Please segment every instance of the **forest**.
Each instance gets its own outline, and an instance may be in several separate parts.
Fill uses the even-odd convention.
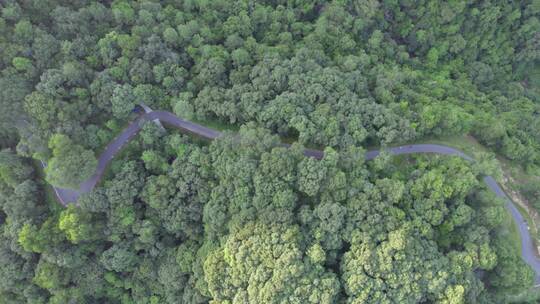
[[[540,1],[462,0],[439,1],[381,0],[138,0],[0,0],[0,295],[1,303],[144,303],[238,304],[243,303],[441,303],[537,303],[540,291],[534,288],[535,272],[523,261],[515,224],[503,201],[487,189],[481,178],[488,173],[502,179],[496,158],[526,173],[529,178],[517,188],[536,210],[540,210]],[[52,187],[76,189],[94,173],[100,153],[127,125],[141,115],[140,104],[225,132],[219,139],[209,141],[149,122],[114,158],[96,188],[65,207],[60,204]],[[366,162],[365,151],[434,139],[473,138],[486,149],[476,166],[458,157],[430,155],[390,156],[387,152]],[[321,161],[301,153],[305,147],[325,150]]]

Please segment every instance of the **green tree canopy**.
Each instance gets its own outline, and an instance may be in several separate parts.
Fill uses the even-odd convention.
[[[97,165],[97,161],[92,151],[85,149],[80,145],[74,143],[66,136],[62,134],[54,134],[49,141],[49,147],[52,151],[52,157],[49,161],[45,170],[49,182],[55,186],[78,189],[79,185],[93,174]]]

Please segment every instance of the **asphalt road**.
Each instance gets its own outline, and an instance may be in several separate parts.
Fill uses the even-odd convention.
[[[126,127],[119,136],[109,143],[99,158],[97,167],[95,173],[87,180],[81,184],[78,190],[55,188],[54,189],[59,200],[64,206],[70,203],[75,203],[81,194],[89,192],[93,189],[105,171],[108,164],[121,149],[126,144],[141,130],[144,122],[158,120],[165,124],[179,129],[184,132],[189,133],[211,140],[221,136],[220,132],[180,118],[172,113],[164,111],[151,111],[140,116]],[[498,196],[506,201],[506,207],[511,213],[518,228],[522,242],[522,257],[525,262],[532,267],[535,272],[535,282],[540,284],[540,259],[536,257],[534,245],[528,230],[527,224],[525,220],[512,202],[492,177],[487,176],[483,179],[488,188]],[[457,156],[472,162],[472,158],[461,151],[447,146],[431,144],[414,144],[395,147],[387,148],[388,152],[393,155],[427,153]],[[322,151],[310,149],[304,149],[304,155],[318,159],[322,159],[324,155]],[[380,150],[373,150],[366,153],[366,160],[371,160],[380,154]],[[47,166],[43,162],[42,166]]]

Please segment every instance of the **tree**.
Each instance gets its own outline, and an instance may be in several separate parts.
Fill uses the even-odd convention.
[[[174,161],[165,175],[153,176],[148,178],[142,193],[142,197],[145,202],[156,211],[161,221],[163,226],[169,233],[173,233],[179,235],[184,235],[189,238],[196,238],[201,232],[201,227],[202,207],[205,202],[203,194],[198,194],[206,189],[206,183],[202,177],[201,169],[198,166],[201,160],[200,152],[196,149],[190,151],[179,157]]]
[[[69,277],[68,272],[54,264],[44,261],[46,260],[41,259],[38,264],[36,268],[36,273],[33,280],[39,287],[49,290],[54,293],[59,292],[69,283]]]
[[[134,22],[135,20],[135,12],[128,2],[124,1],[115,1],[112,7],[112,12],[115,19],[117,23],[122,24],[130,24]]]
[[[298,189],[302,192],[309,196],[314,196],[318,193],[320,185],[325,177],[326,173],[326,168],[318,161],[312,158],[306,158],[299,163],[298,176]]]
[[[18,137],[16,128],[17,122],[25,118],[23,107],[21,101],[25,95],[31,92],[31,82],[24,77],[15,73],[7,73],[0,78],[0,105],[4,111],[0,111],[0,144],[4,147],[17,144],[16,138]]]
[[[159,268],[157,273],[159,282],[162,284],[163,288],[160,293],[166,298],[168,302],[173,302],[182,301],[184,289],[188,288],[187,284],[188,276],[179,271],[176,262],[175,257],[174,250],[169,250],[164,252],[159,264]]]
[[[57,225],[57,219],[53,217],[49,217],[39,228],[32,224],[27,223],[24,225],[19,233],[18,242],[25,250],[29,252],[42,253],[50,249],[66,239]]]
[[[17,41],[23,44],[26,44],[31,42],[33,38],[33,33],[32,24],[27,20],[20,20],[15,26],[14,32],[15,38]]]
[[[152,172],[161,173],[166,172],[169,164],[168,164],[167,160],[156,151],[152,150],[148,150],[143,152],[142,156],[142,160],[144,161],[146,169],[152,171]]]
[[[176,103],[172,105],[174,110],[175,114],[186,119],[191,120],[194,118],[194,112],[195,112],[193,107],[190,103],[193,97],[191,93],[187,92],[183,93],[181,93],[178,99],[175,99]]]
[[[98,188],[88,193],[83,194],[78,200],[78,204],[81,209],[88,212],[99,213],[99,212],[104,213],[109,209],[110,203],[106,194],[106,190],[102,188]]]
[[[512,222],[503,202],[482,185],[482,175],[499,175],[494,157],[481,154],[474,163],[450,156],[421,155],[395,156],[383,150],[403,142],[414,143],[426,138],[474,136],[491,151],[509,159],[509,166],[522,166],[529,182],[519,187],[533,205],[540,205],[536,174],[540,166],[539,11],[538,1],[320,1],[142,1],[122,0],[102,1],[4,0],[0,6],[0,237],[0,303],[17,303],[402,303],[508,303],[519,293],[523,301],[535,302],[526,291],[534,278],[507,235]],[[55,186],[78,188],[95,172],[97,155],[136,115],[134,107],[142,102],[159,111],[172,111],[184,119],[240,126],[239,132],[228,131],[211,143],[147,121],[123,151],[115,156],[95,188],[66,209],[52,201],[55,197],[30,159],[47,161],[46,179]],[[303,146],[325,151],[322,160],[305,157]],[[368,161],[361,147],[382,147],[380,156]],[[281,140],[294,144],[285,148]]]
[[[0,151],[0,178],[9,185],[13,187],[31,178],[33,172],[33,168],[26,164],[22,158],[16,155],[11,151],[7,149]]]
[[[19,71],[26,71],[31,72],[31,71],[33,68],[32,62],[28,58],[22,57],[14,57],[12,61],[13,66]]]
[[[174,46],[178,43],[179,38],[177,33],[175,29],[171,27],[169,27],[164,30],[163,35],[164,40],[171,45]]]
[[[38,218],[38,216],[43,214],[45,209],[40,199],[40,195],[38,185],[34,181],[29,179],[15,186],[10,196],[6,196],[6,199],[2,207],[3,211],[7,214],[11,221],[17,224],[26,222],[26,221]]]
[[[25,97],[25,108],[28,114],[39,122],[41,128],[45,129],[54,130],[55,125],[59,123],[58,117],[61,110],[60,108],[62,104],[55,103],[54,99],[47,95],[39,92],[33,92]]]
[[[138,258],[134,251],[127,242],[124,244],[116,244],[111,247],[103,252],[100,258],[101,262],[106,269],[117,272],[126,272],[133,271],[135,266],[138,264]]]
[[[12,299],[22,301],[24,297],[23,295],[25,287],[32,284],[33,271],[35,267],[35,262],[27,261],[23,257],[12,250],[10,245],[11,241],[4,234],[0,239],[0,266],[0,275],[5,278],[10,278],[10,280],[0,280],[0,295],[4,296],[6,300]]]
[[[75,244],[82,242],[97,240],[101,235],[101,225],[89,214],[77,208],[71,203],[67,208],[62,211],[58,220],[58,228],[65,233],[68,240]]]
[[[160,126],[156,125],[153,121],[145,121],[143,125],[139,134],[139,136],[141,140],[144,147],[151,147],[159,143],[161,138],[166,134],[165,130]]]
[[[79,185],[93,174],[97,165],[97,161],[92,151],[85,149],[81,146],[72,142],[68,137],[62,134],[54,134],[49,141],[49,148],[52,149],[52,157],[49,161],[45,170],[47,176],[47,180],[52,184],[59,187],[78,189]]]
[[[215,301],[244,301],[251,302],[280,303],[284,301],[308,303],[333,303],[336,299],[338,292],[338,281],[334,274],[325,270],[321,265],[311,263],[309,258],[304,259],[300,244],[300,235],[297,227],[269,226],[254,223],[250,223],[229,236],[223,246],[210,254],[204,262],[204,273],[208,286],[209,291]]]
[[[491,176],[497,180],[502,179],[503,173],[499,163],[494,154],[488,153],[478,153],[474,155],[476,161],[474,163],[474,170],[482,175]]]
[[[449,265],[448,260],[441,257],[439,253],[424,240],[412,236],[407,228],[390,232],[385,240],[378,245],[374,245],[372,241],[360,235],[355,236],[350,250],[345,254],[341,264],[343,282],[346,294],[351,302],[384,302],[397,301],[405,303],[410,302],[417,302],[424,298],[435,302],[447,297],[443,292],[453,290],[462,290],[465,282],[451,281],[453,265]],[[430,284],[422,284],[427,278]],[[456,300],[463,296],[463,291],[460,295]],[[464,303],[463,299],[457,303]]]
[[[125,119],[133,109],[135,105],[135,97],[132,86],[128,84],[123,84],[125,85],[120,85],[116,86],[114,90],[111,98],[112,112],[115,117],[121,119]]]
[[[505,289],[514,290],[519,290],[526,286],[529,286],[533,283],[534,275],[530,267],[528,267],[512,249],[511,245],[506,241],[500,238],[496,243],[496,252],[498,256],[498,262],[493,272],[490,273],[489,278],[491,284],[501,290]]]

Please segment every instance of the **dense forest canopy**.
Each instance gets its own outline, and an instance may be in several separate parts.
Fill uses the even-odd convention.
[[[419,156],[391,158],[385,153],[371,162],[363,161],[367,147],[413,142],[430,137],[472,135],[486,147],[533,173],[540,165],[540,1],[278,0],[91,1],[81,0],[0,0],[0,303],[482,303],[503,303],[532,286],[534,273],[523,261],[511,237],[513,224],[503,205],[480,181],[481,176],[494,169],[489,160],[476,166],[456,157]],[[148,123],[115,159],[97,188],[66,208],[59,206],[49,185],[75,189],[95,171],[96,159],[106,146],[138,113],[134,109],[141,103],[211,126],[235,129],[212,143]],[[302,146],[325,148],[322,161],[303,156]],[[539,197],[540,186],[530,182],[523,190],[530,197]],[[279,146],[281,139],[295,142],[290,149]]]

